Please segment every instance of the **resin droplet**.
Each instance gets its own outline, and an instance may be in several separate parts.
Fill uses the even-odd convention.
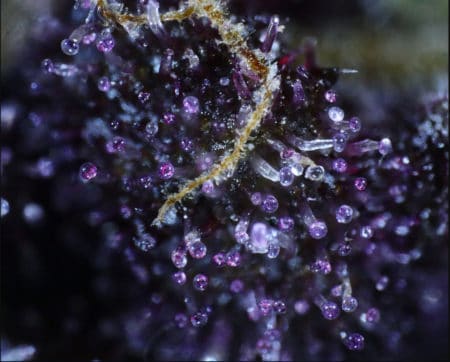
[[[345,312],[350,313],[354,311],[355,311],[358,306],[358,302],[357,299],[351,296],[347,296],[343,298],[342,305],[342,310]]]
[[[334,160],[332,166],[333,170],[339,173],[343,173],[347,171],[347,162],[343,159],[341,158],[337,158],[339,159]]]
[[[366,179],[362,177],[359,177],[355,179],[354,184],[357,190],[362,191],[364,191],[366,189],[367,185],[367,181]]]
[[[224,266],[226,263],[226,259],[225,254],[221,253],[218,253],[214,255],[212,259],[215,264],[220,267],[220,266]]]
[[[349,350],[354,351],[359,351],[364,349],[364,338],[361,334],[357,333],[352,333],[343,339],[344,344]]]
[[[82,181],[86,182],[91,180],[97,176],[97,168],[93,163],[87,162],[88,163],[84,163],[80,168],[80,172],[79,175]]]
[[[334,151],[338,153],[342,152],[345,148],[347,143],[347,137],[342,133],[338,133],[334,135],[333,140],[334,144],[333,145]]]
[[[325,237],[328,231],[325,222],[319,220],[315,220],[317,221],[312,222],[309,227],[308,230],[311,237],[315,239],[321,239]]]
[[[2,198],[1,197],[0,213],[0,217],[4,217],[5,216],[9,213],[10,209],[9,202],[6,200]]]
[[[157,133],[159,129],[158,125],[156,121],[151,121],[146,124],[145,131],[149,136],[155,136]]]
[[[232,250],[226,254],[226,264],[231,267],[236,267],[240,266],[241,262],[241,255],[238,250]]]
[[[379,142],[378,149],[379,153],[384,156],[392,152],[392,144],[390,139],[388,138],[384,138]]]
[[[356,133],[360,131],[361,129],[361,122],[359,118],[357,117],[353,117],[349,119],[349,128],[351,132]]]
[[[77,40],[71,39],[65,39],[61,41],[61,50],[62,50],[64,54],[72,56],[76,55],[79,51],[79,44]]]
[[[285,187],[292,185],[295,176],[294,175],[292,172],[291,167],[287,166],[286,166],[282,168],[281,168],[279,172],[280,184]]]
[[[200,110],[199,99],[193,96],[188,96],[183,99],[183,108],[186,113],[191,114],[195,114],[199,113]]]
[[[106,145],[106,151],[109,153],[116,153],[123,152],[125,149],[126,144],[125,140],[121,137],[114,137],[112,140],[107,142]]]
[[[196,241],[189,245],[188,249],[189,253],[193,258],[197,259],[201,259],[205,256],[207,252],[207,248],[205,244],[204,243],[200,241]]]
[[[269,243],[267,255],[268,258],[273,259],[277,257],[279,255],[280,251],[280,246],[278,242],[273,242]]]
[[[353,210],[350,206],[346,205],[341,205],[336,211],[336,219],[338,223],[346,224],[347,223],[351,222],[353,215]]]
[[[333,320],[337,318],[340,314],[339,308],[335,303],[327,301],[322,304],[320,308],[325,319],[329,320]]]
[[[175,172],[174,166],[169,162],[164,162],[159,166],[158,173],[160,178],[164,180],[168,180],[168,179],[172,178]]]
[[[321,166],[309,166],[306,170],[305,174],[305,178],[306,178],[312,181],[321,181],[323,178],[325,174],[325,171],[323,167]]]
[[[262,202],[262,196],[260,192],[256,192],[251,195],[250,199],[253,205],[257,206],[261,204]]]
[[[99,90],[103,92],[105,92],[109,91],[110,87],[110,82],[108,78],[106,77],[102,77],[98,79],[97,85]]]
[[[54,70],[54,66],[53,62],[49,59],[45,59],[41,62],[41,66],[44,71],[48,73],[52,73]]]
[[[337,95],[335,91],[330,89],[331,90],[327,90],[324,95],[325,100],[330,103],[335,103],[337,99]]]
[[[272,310],[273,305],[273,301],[269,299],[263,299],[258,303],[258,307],[262,315],[267,316]]]
[[[205,291],[208,285],[208,277],[202,274],[198,274],[194,277],[193,281],[193,285],[195,289],[199,291]]]
[[[337,107],[331,107],[328,111],[328,116],[332,122],[341,122],[344,118],[344,112],[341,108]]]
[[[180,248],[178,248],[174,250],[171,255],[171,259],[175,267],[180,269],[185,267],[187,263],[187,259],[185,251]]]
[[[278,205],[278,200],[272,195],[267,195],[263,201],[262,204],[262,210],[267,213],[273,213],[278,209],[279,203]]]
[[[278,226],[280,230],[285,231],[289,231],[293,229],[294,223],[294,219],[290,217],[281,217],[278,221]]]
[[[156,240],[151,236],[147,234],[144,234],[139,237],[135,237],[134,236],[133,241],[136,247],[145,252],[146,252],[153,248],[156,244]]]
[[[187,278],[185,273],[181,271],[178,271],[174,273],[172,277],[175,283],[181,285],[185,284]]]
[[[287,313],[286,312],[286,306],[284,302],[282,301],[275,301],[273,304],[273,309],[276,313],[281,314]]]
[[[366,313],[366,321],[369,323],[377,323],[380,319],[380,313],[378,309],[374,308],[370,308]]]
[[[197,312],[193,314],[190,319],[191,323],[194,327],[200,327],[206,325],[206,324],[208,320],[208,315],[204,312]]]
[[[115,41],[111,34],[107,33],[102,35],[101,35],[96,44],[97,48],[100,52],[106,53],[111,52],[115,45]]]

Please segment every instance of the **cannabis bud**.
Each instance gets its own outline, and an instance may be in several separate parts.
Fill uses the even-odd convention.
[[[284,20],[276,15],[241,19],[230,13],[225,2],[209,0],[165,1],[141,0],[134,4],[113,0],[77,0],[71,17],[79,24],[69,30],[66,24],[57,26],[59,54],[43,55],[39,70],[24,77],[32,82],[22,99],[2,103],[2,125],[15,122],[6,132],[7,146],[2,148],[2,172],[12,196],[16,179],[27,178],[21,202],[27,202],[22,212],[27,225],[38,225],[45,218],[61,220],[62,241],[72,253],[83,253],[95,278],[91,287],[92,297],[75,297],[73,312],[64,327],[66,335],[84,333],[84,328],[96,330],[89,336],[102,336],[102,348],[93,350],[96,357],[114,360],[145,355],[148,360],[326,360],[395,355],[412,326],[401,321],[409,318],[406,304],[426,312],[438,309],[439,286],[426,285],[409,264],[425,262],[428,248],[443,248],[448,231],[447,208],[441,206],[448,194],[448,95],[431,101],[418,123],[394,139],[386,134],[375,138],[358,115],[347,112],[334,85],[340,77],[356,70],[318,65],[314,39],[306,38],[294,52],[283,41]],[[118,305],[90,321],[77,320],[91,298],[106,309]],[[48,209],[28,200],[44,181],[47,185]],[[2,197],[2,222],[12,228],[15,204]],[[82,231],[98,235],[92,246],[83,240]],[[112,340],[121,346],[106,353]],[[123,271],[125,278],[115,277],[115,270]],[[71,355],[69,349],[57,356]]]

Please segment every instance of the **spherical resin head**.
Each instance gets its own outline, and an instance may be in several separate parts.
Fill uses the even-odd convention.
[[[309,234],[312,238],[316,239],[320,239],[324,238],[327,234],[328,230],[327,226],[324,221],[318,220],[316,220],[310,224],[308,228]]]
[[[343,341],[343,342],[346,347],[350,350],[353,351],[360,351],[364,349],[364,338],[361,334],[357,333],[352,333],[345,337]]]
[[[339,317],[340,313],[340,310],[337,304],[333,302],[327,301],[322,304],[320,308],[321,308],[322,314],[324,318],[329,320],[333,320]]]
[[[80,168],[80,170],[79,175],[81,180],[85,182],[89,181],[93,179],[97,176],[98,171],[97,166],[90,162],[88,162],[83,164]]]

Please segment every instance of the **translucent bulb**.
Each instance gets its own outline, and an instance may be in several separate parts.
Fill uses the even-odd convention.
[[[71,39],[65,39],[61,41],[61,50],[67,55],[73,56],[77,54],[79,51],[79,44],[77,40]]]

